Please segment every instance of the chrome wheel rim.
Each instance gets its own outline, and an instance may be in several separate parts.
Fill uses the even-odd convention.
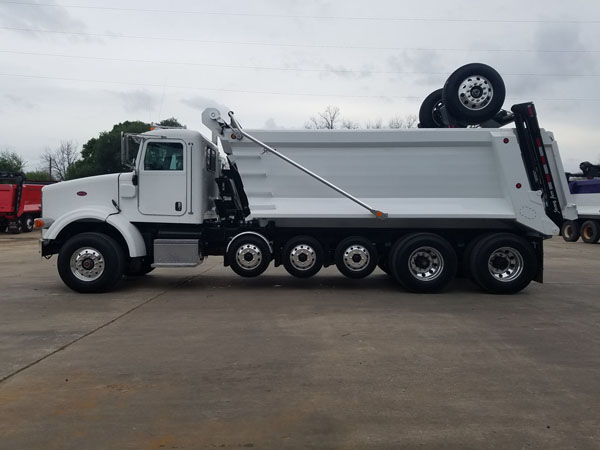
[[[440,252],[435,248],[427,246],[423,246],[414,250],[409,257],[408,262],[408,267],[412,276],[422,281],[429,282],[438,278],[444,270],[444,260]]]
[[[369,265],[371,259],[369,251],[363,246],[358,244],[356,245],[352,245],[345,249],[343,256],[343,260],[344,266],[348,269],[352,271],[360,271]]]
[[[494,95],[492,86],[488,79],[479,75],[474,75],[463,80],[458,90],[458,97],[463,106],[470,110],[478,111],[485,108],[491,101]]]
[[[259,247],[253,244],[248,243],[239,247],[236,253],[236,261],[241,268],[248,270],[254,269],[259,266],[262,261],[262,252]]]
[[[491,275],[496,279],[502,282],[509,282],[513,281],[519,277],[523,271],[524,267],[524,262],[521,253],[515,249],[510,247],[502,247],[493,251],[488,260],[488,269]]]
[[[70,268],[73,275],[78,279],[85,282],[89,282],[94,281],[101,277],[105,269],[105,260],[102,254],[96,249],[89,247],[81,247],[72,254],[70,261]]]
[[[298,270],[309,270],[315,265],[316,261],[316,253],[314,249],[310,245],[304,244],[300,244],[292,248],[289,255],[290,262],[293,267]]]

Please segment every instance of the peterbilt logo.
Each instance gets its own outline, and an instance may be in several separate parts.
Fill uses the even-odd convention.
[[[77,194],[79,196],[86,196],[87,194],[87,192],[85,191],[78,191]]]

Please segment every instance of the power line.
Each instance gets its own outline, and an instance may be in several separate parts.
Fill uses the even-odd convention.
[[[303,93],[266,91],[259,91],[235,89],[203,87],[194,86],[172,85],[161,83],[145,83],[120,81],[87,79],[66,77],[59,77],[25,74],[0,73],[0,76],[22,78],[54,80],[62,81],[120,85],[140,87],[167,88],[187,90],[193,90],[249,94],[282,96],[305,97],[350,98],[373,99],[397,99],[420,100],[424,98],[423,96],[371,95],[351,95],[301,92]],[[536,98],[526,98],[532,101],[550,101],[563,102],[568,101],[591,102],[600,102],[600,98],[547,98],[540,97]],[[518,100],[523,99],[516,97],[507,97],[507,100]]]
[[[141,12],[166,14],[189,14],[209,16],[241,17],[316,20],[359,21],[398,22],[430,22],[463,23],[471,23],[534,24],[600,24],[600,20],[563,20],[541,19],[536,20],[530,19],[495,19],[475,18],[471,19],[459,18],[432,18],[414,17],[410,18],[394,17],[352,16],[338,16],[330,15],[326,16],[312,15],[296,15],[265,13],[221,12],[190,10],[176,10],[141,8],[128,8],[101,6],[42,3],[9,1],[2,0],[0,3],[24,6],[49,7],[75,9],[99,10],[129,12]]]
[[[472,49],[456,48],[440,48],[406,47],[362,46],[321,44],[305,44],[238,41],[213,40],[175,37],[161,37],[145,35],[132,35],[101,33],[92,33],[69,31],[0,26],[0,29],[10,31],[17,31],[37,33],[44,33],[79,36],[92,37],[147,40],[187,42],[209,44],[238,45],[276,47],[338,49],[371,50],[416,51],[450,52],[495,53],[582,53],[600,53],[600,50],[574,49],[569,50],[565,49],[512,49],[476,48]]]
[[[11,54],[31,56],[56,57],[61,58],[89,60],[108,61],[134,63],[141,63],[206,67],[232,69],[278,71],[320,73],[343,73],[367,75],[371,74],[390,75],[448,75],[452,70],[441,72],[409,71],[384,71],[361,69],[310,68],[287,67],[255,66],[201,63],[185,61],[121,58],[81,55],[73,55],[50,53],[31,52],[7,50],[0,50],[0,54]],[[571,74],[567,73],[561,74],[539,73],[503,73],[503,76],[558,77],[600,77],[600,74]]]

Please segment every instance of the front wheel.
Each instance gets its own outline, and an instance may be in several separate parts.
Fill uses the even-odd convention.
[[[57,264],[60,277],[69,288],[82,293],[89,293],[106,292],[115,286],[123,274],[125,265],[125,259],[122,247],[112,237],[99,233],[82,233],[72,237],[64,244],[60,250]]]
[[[502,233],[492,235],[479,241],[473,249],[470,260],[470,272],[473,279],[479,286],[490,293],[499,294],[513,294],[523,289],[531,282],[537,271],[537,259],[532,246],[524,239],[515,235]]]

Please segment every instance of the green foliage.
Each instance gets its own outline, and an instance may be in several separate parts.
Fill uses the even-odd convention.
[[[52,181],[47,171],[41,170],[38,170],[34,171],[26,172],[25,175],[27,181]]]
[[[172,117],[171,118],[165,119],[158,123],[162,126],[175,127],[181,127],[183,126],[176,118]]]
[[[127,121],[113,126],[112,130],[107,132],[101,132],[97,138],[93,138],[83,145],[81,153],[82,158],[69,167],[66,175],[66,179],[72,179],[96,175],[120,172],[123,170],[121,163],[121,133],[142,133],[150,130],[150,125],[140,121]]]
[[[5,150],[0,152],[0,172],[22,172],[26,164],[26,161],[14,151]]]

